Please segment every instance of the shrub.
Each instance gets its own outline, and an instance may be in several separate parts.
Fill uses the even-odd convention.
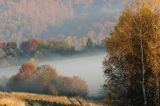
[[[37,66],[36,60],[32,59],[30,60],[21,66],[20,70],[15,76],[11,77],[7,84],[7,87],[9,91],[21,91],[26,92],[41,93],[54,95],[73,96],[86,96],[87,94],[87,86],[85,82],[78,77],[66,77],[58,74],[56,70],[51,65],[47,65]]]

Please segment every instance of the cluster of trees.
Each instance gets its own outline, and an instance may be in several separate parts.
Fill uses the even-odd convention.
[[[52,95],[69,96],[80,96],[84,97],[87,95],[88,89],[86,83],[78,77],[77,76],[71,77],[66,77],[58,74],[56,70],[52,66],[48,65],[46,65],[38,66],[35,60],[36,59],[30,59],[29,61],[22,65],[18,73],[14,76],[10,78],[6,85],[6,89],[9,91],[20,91],[25,92],[40,93]]]
[[[17,44],[14,42],[7,42],[9,43],[0,42],[0,58],[2,58],[9,55],[11,56],[15,56],[17,51]]]
[[[89,37],[85,39],[74,40],[74,38],[70,36],[69,36],[62,40],[44,40],[34,39],[30,39],[26,41],[23,41],[19,44],[18,44],[15,42],[0,42],[0,58],[7,56],[18,57],[39,57],[48,55],[53,54],[51,55],[56,54],[65,55],[74,53],[80,51],[85,51],[87,49],[100,48],[104,48],[105,46],[103,42],[103,41],[100,43],[96,43],[96,42],[93,38]]]
[[[105,87],[107,91],[107,95],[106,102],[111,106],[160,106],[160,13],[159,6],[160,0],[134,0],[125,8],[120,18],[119,17],[119,22],[111,33],[107,40],[107,56],[104,62],[104,67],[105,71],[104,72],[106,76]]]

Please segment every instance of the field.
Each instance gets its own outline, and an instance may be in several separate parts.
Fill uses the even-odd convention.
[[[71,98],[56,96],[43,95],[39,94],[27,93],[23,93],[11,92],[7,93],[9,92],[0,92],[0,106],[103,106],[95,102],[87,100],[84,100],[80,98]]]

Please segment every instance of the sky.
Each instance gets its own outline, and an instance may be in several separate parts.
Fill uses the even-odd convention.
[[[35,38],[46,39],[59,38],[63,38],[67,36],[85,37],[90,35],[102,37],[108,35],[113,27],[117,21],[119,16],[120,15],[123,8],[123,0],[0,0],[0,40],[3,41],[14,41],[18,42],[26,39]]]

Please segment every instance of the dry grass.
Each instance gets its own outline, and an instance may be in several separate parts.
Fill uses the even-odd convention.
[[[13,104],[7,105],[5,106],[25,106],[25,102],[22,101],[40,101],[52,104],[58,104],[66,106],[102,106],[97,104],[96,104],[92,102],[87,101],[77,98],[71,98],[63,97],[55,96],[43,95],[39,94],[27,93],[23,93],[9,92],[11,93],[5,92],[0,92],[0,106],[1,106],[1,102],[2,104],[4,106],[3,104],[11,103]],[[14,103],[16,104],[17,102],[17,105],[14,105]],[[18,99],[13,99],[13,98],[17,98]]]
[[[0,98],[0,106],[27,106],[24,104],[26,103],[22,101],[15,98],[3,97],[4,98]]]

